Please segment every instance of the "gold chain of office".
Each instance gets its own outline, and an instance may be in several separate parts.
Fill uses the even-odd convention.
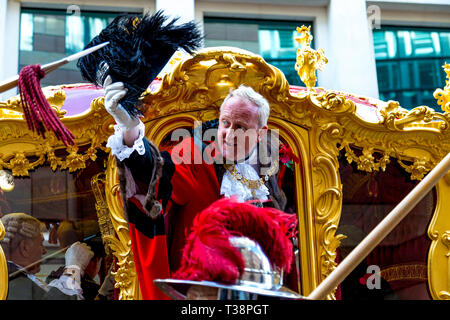
[[[278,169],[278,162],[275,161],[273,165],[270,167],[265,176],[256,180],[252,180],[248,179],[244,176],[237,170],[236,165],[224,165],[226,169],[230,172],[231,176],[236,180],[240,182],[245,186],[246,186],[251,189],[257,189],[264,185],[269,179],[269,177],[276,173]]]

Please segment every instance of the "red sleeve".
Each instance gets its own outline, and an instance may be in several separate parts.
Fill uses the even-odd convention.
[[[154,220],[146,216],[139,201],[131,197],[129,204],[129,224],[130,238],[132,247],[133,257],[143,300],[170,300],[170,298],[161,291],[153,282],[154,279],[163,279],[170,278],[166,237],[164,230],[164,220],[162,214],[160,219]]]
[[[175,171],[171,180],[172,185],[178,186],[172,190],[172,200],[179,205],[183,205],[191,200],[192,189],[196,188],[196,182],[195,177],[192,171],[194,167],[193,165],[196,160],[201,162],[201,152],[195,145],[192,139],[183,139],[182,142],[177,145],[172,149],[171,156],[175,166]],[[198,159],[200,155],[200,160]]]

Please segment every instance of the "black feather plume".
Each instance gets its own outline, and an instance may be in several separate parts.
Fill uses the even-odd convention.
[[[141,114],[139,107],[139,98],[149,85],[163,68],[177,49],[181,48],[190,53],[200,48],[202,38],[200,30],[193,21],[182,24],[176,24],[178,17],[168,22],[168,18],[161,10],[152,15],[119,15],[88,44],[85,49],[109,40],[109,45],[93,53],[79,59],[77,65],[84,79],[92,83],[102,86],[105,79],[109,74],[114,82],[123,82],[128,91],[127,95],[119,102],[133,117]]]

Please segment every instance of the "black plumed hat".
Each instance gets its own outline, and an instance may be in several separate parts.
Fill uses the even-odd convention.
[[[142,15],[126,14],[118,16],[89,43],[86,48],[108,41],[109,45],[91,54],[79,59],[77,65],[81,72],[83,78],[94,84],[101,86],[109,74],[114,82],[122,81],[129,92],[121,99],[120,104],[133,116],[140,115],[139,105],[139,98],[149,85],[163,68],[177,49],[181,48],[190,53],[199,48],[202,40],[201,33],[194,21],[182,24],[176,24],[178,17],[169,21],[161,10],[152,15],[146,14]]]

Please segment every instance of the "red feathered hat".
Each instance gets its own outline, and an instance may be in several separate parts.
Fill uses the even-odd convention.
[[[294,258],[293,247],[290,238],[296,228],[297,217],[272,208],[262,208],[246,203],[239,202],[234,199],[225,198],[215,202],[197,215],[183,251],[181,266],[174,275],[172,279],[158,279],[153,282],[172,298],[177,299],[186,299],[187,291],[192,285],[247,292],[259,295],[272,296],[287,298],[302,298],[302,296],[282,286],[283,271],[289,272]]]

